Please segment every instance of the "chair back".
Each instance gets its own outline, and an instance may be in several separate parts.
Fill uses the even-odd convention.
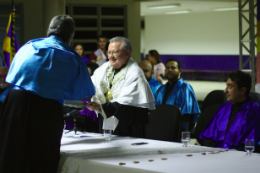
[[[227,102],[227,99],[225,93],[224,95],[224,90],[214,90],[210,92],[206,97],[203,102],[203,104],[201,110],[202,112],[208,107],[212,105],[221,105]]]
[[[249,94],[252,100],[258,102],[259,102],[260,98],[260,94],[256,92],[250,92],[250,94]]]
[[[202,140],[200,139],[199,138],[200,135],[202,131],[209,122],[213,115],[214,115],[221,105],[219,104],[217,105],[212,105],[208,107],[203,111],[202,112],[199,117],[198,121],[195,128],[195,137],[200,144],[201,144]]]
[[[167,105],[163,104],[165,105],[157,105],[155,110],[151,110],[149,117],[149,123],[146,127],[146,138],[151,139],[166,141],[170,141],[177,142],[179,141],[180,121],[181,112],[178,106],[172,105]]]

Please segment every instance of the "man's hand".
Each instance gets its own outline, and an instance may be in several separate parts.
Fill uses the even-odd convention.
[[[95,111],[96,111],[100,110],[101,106],[101,105],[95,102],[87,102],[91,104],[90,105],[86,107],[90,110]]]
[[[96,61],[100,61],[102,58],[103,60],[102,56],[98,56]]]

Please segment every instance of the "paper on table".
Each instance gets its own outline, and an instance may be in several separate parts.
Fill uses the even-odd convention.
[[[68,138],[79,138],[88,137],[86,138],[93,137],[101,137],[101,134],[92,133],[78,132],[76,133],[78,134],[74,134],[74,131],[72,131],[67,134],[63,134],[63,137]]]
[[[113,130],[113,132],[116,128],[119,122],[119,121],[116,117],[112,116],[112,117],[105,119],[104,118],[103,125],[103,129],[109,130]]]

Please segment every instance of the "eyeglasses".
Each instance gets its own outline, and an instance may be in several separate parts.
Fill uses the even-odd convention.
[[[117,56],[121,50],[116,50],[118,51],[111,51],[113,52],[108,51],[107,54],[108,57],[110,55],[113,54],[113,56]]]

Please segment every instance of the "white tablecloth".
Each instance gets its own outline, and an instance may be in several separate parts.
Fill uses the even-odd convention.
[[[73,135],[69,134],[72,137],[63,137],[61,143],[61,158],[58,172],[62,173],[109,172],[125,172],[171,172],[186,173],[197,172],[204,173],[213,172],[211,173],[219,172],[223,173],[228,172],[243,172],[252,173],[260,171],[260,156],[256,154],[252,156],[246,156],[245,152],[231,151],[227,151],[220,149],[197,146],[191,146],[187,148],[182,147],[182,144],[177,143],[125,137],[114,137],[111,143],[104,143],[104,138],[99,134],[84,134],[90,137],[73,137]],[[130,144],[135,142],[146,142],[149,144],[138,146],[134,146]],[[214,154],[209,154],[214,151],[226,151]],[[120,162],[125,163],[125,165],[119,166]],[[148,162],[151,158],[154,162]],[[137,161],[140,163],[133,163],[133,161]],[[162,158],[167,158],[167,160],[162,160]],[[202,155],[201,153],[206,153],[206,155]],[[188,157],[187,155],[193,155]]]

